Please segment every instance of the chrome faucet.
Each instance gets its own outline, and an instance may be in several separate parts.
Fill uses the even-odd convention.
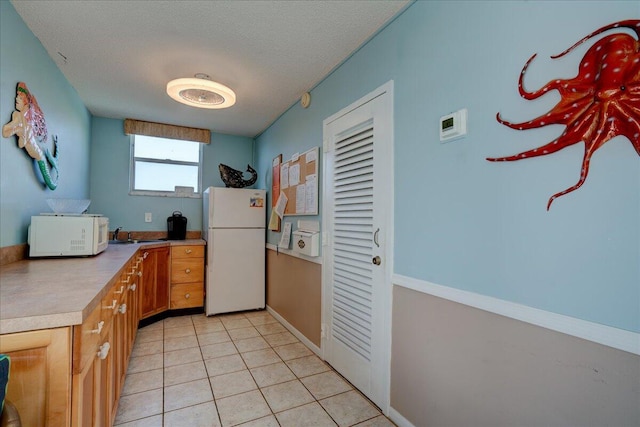
[[[113,235],[113,241],[118,240],[118,235],[122,228],[123,227],[117,227],[114,232]]]

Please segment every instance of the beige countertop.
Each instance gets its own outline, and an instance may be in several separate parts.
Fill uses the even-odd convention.
[[[138,249],[182,245],[205,245],[204,240],[197,239],[129,244],[110,244],[104,252],[92,257],[66,258],[43,258],[18,261],[0,267],[0,334],[68,326],[81,324],[100,301],[127,262],[135,255]]]

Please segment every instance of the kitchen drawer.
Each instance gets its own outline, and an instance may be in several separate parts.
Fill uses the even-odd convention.
[[[200,282],[204,281],[204,258],[199,259],[173,259],[171,265],[171,283]]]
[[[73,331],[73,373],[77,373],[81,372],[87,362],[91,360],[97,353],[100,340],[100,334],[105,324],[101,319],[102,309],[98,305],[81,325],[74,326]]]
[[[170,309],[175,309],[197,307],[202,307],[204,302],[204,285],[203,281],[198,283],[192,283],[176,284],[171,286],[170,305]]]
[[[204,245],[181,245],[177,246],[171,246],[171,253],[172,259],[204,259]]]

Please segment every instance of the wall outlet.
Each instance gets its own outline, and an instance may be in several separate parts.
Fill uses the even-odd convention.
[[[145,222],[147,223],[151,223],[152,221],[152,213],[147,212],[146,214],[145,212]]]

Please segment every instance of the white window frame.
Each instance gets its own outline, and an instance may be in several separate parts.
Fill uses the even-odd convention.
[[[199,143],[199,160],[197,164],[198,168],[198,189],[191,193],[176,193],[176,191],[140,190],[136,190],[134,187],[135,183],[135,164],[136,160],[142,160],[155,163],[159,163],[181,165],[196,165],[196,162],[189,162],[165,160],[141,158],[137,158],[134,156],[135,150],[135,134],[130,134],[130,153],[129,188],[129,195],[142,196],[169,197],[194,198],[201,198],[202,188],[203,158],[203,154],[204,144]]]

